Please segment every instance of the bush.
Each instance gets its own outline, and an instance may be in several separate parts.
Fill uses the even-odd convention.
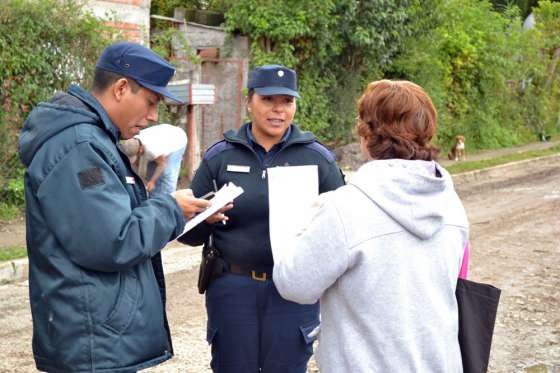
[[[407,25],[407,6],[416,1],[378,0],[364,1],[340,0],[316,1],[312,0],[265,2],[258,0],[250,0],[239,2],[228,0],[230,6],[226,13],[226,24],[230,32],[240,32],[249,36],[251,41],[252,65],[256,66],[268,63],[280,63],[295,69],[298,74],[299,90],[301,94],[296,120],[306,129],[313,131],[322,139],[331,142],[339,142],[349,139],[355,120],[355,101],[368,80],[381,77],[382,67],[390,64],[403,36],[409,33]]]
[[[17,138],[24,120],[30,110],[39,102],[48,99],[56,90],[65,90],[71,82],[87,86],[91,79],[95,62],[102,49],[108,44],[112,35],[108,27],[90,13],[85,12],[81,4],[76,1],[42,0],[3,0],[0,15],[0,77],[1,85],[0,108],[0,173],[9,179],[17,176],[20,166],[17,154]],[[6,187],[6,181],[1,187]]]
[[[437,3],[433,9],[422,9],[430,14],[418,19],[414,28],[425,30],[422,34],[409,38],[405,43],[402,53],[390,70],[391,75],[412,80],[426,88],[438,110],[440,116],[439,121],[438,142],[445,146],[457,134],[465,135],[471,148],[483,149],[508,146],[537,140],[535,135],[550,127],[550,93],[544,89],[547,64],[542,55],[544,38],[542,33],[536,30],[523,30],[517,8],[508,8],[502,13],[495,12],[488,1],[451,0]]]
[[[227,26],[230,32],[241,32],[251,38],[252,64],[280,63],[297,69],[302,97],[296,119],[304,128],[312,130],[324,140],[335,142],[349,142],[356,112],[355,103],[368,82],[385,77],[393,79],[409,79],[423,86],[431,96],[439,112],[440,126],[437,142],[445,148],[454,136],[460,133],[467,137],[470,147],[482,149],[507,146],[534,141],[540,136],[560,132],[560,89],[558,79],[560,72],[560,3],[542,0],[534,10],[537,26],[535,30],[523,30],[520,12],[529,12],[529,2],[518,1],[519,6],[502,6],[516,2],[495,1],[495,6],[488,0],[379,0],[363,1],[349,0],[264,2],[259,0],[234,1],[224,0]]]
[[[0,191],[0,198],[4,203],[18,207],[23,207],[25,202],[24,189],[24,185],[23,178],[11,178],[13,179],[8,179],[6,183]]]

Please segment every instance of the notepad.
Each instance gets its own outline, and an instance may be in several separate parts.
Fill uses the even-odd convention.
[[[181,236],[205,220],[220,209],[229,203],[234,201],[235,197],[236,198],[244,192],[243,188],[238,186],[231,182],[223,185],[221,189],[217,192],[211,200],[209,200],[211,204],[207,209],[197,214],[186,223],[183,231],[181,234]]]

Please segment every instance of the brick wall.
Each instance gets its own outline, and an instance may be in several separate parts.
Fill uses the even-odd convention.
[[[147,45],[149,44],[150,16],[150,10],[151,0],[88,0],[85,6],[90,10],[98,17],[106,20],[107,24],[121,31],[125,39],[130,41],[137,42]]]

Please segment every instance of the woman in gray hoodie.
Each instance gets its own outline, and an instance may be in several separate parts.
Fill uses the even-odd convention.
[[[370,83],[358,103],[359,117],[357,127],[363,153],[368,160],[354,175],[350,184],[320,196],[315,215],[309,225],[297,235],[295,246],[275,247],[273,278],[279,292],[285,299],[309,305],[320,299],[322,319],[317,359],[321,372],[462,372],[461,354],[458,342],[458,311],[454,292],[468,238],[468,222],[463,206],[454,189],[451,177],[435,160],[438,150],[431,142],[437,128],[437,113],[429,97],[420,86],[407,81],[382,80]]]

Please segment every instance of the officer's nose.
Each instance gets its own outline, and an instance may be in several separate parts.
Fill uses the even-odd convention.
[[[273,111],[276,112],[282,112],[284,109],[284,107],[282,103],[278,102],[274,102],[273,107]]]
[[[158,118],[158,113],[157,106],[156,106],[149,109],[146,119],[151,122],[157,122]]]

